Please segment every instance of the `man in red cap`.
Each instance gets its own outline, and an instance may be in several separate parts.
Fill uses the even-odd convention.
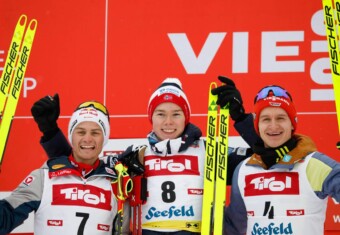
[[[260,90],[254,100],[254,127],[261,139],[255,144],[253,149],[255,153],[250,157],[239,164],[234,173],[233,178],[230,203],[225,212],[225,221],[224,234],[232,235],[251,234],[311,234],[319,235],[324,234],[324,223],[328,195],[340,202],[340,164],[331,158],[317,151],[314,143],[309,137],[296,134],[297,124],[297,113],[291,96],[286,90],[278,86],[267,86]]]

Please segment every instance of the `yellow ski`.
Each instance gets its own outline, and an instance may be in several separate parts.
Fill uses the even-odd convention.
[[[0,166],[1,166],[10,129],[20,95],[21,89],[29,58],[37,26],[37,20],[34,19],[30,21],[25,33],[25,28],[27,20],[27,16],[22,15],[19,20],[14,33],[8,56],[6,60],[1,82],[1,97],[0,101],[1,113],[0,134]],[[11,67],[11,73],[6,69]],[[14,57],[18,57],[14,61],[13,60]],[[11,75],[14,71],[14,76]],[[8,88],[10,89],[8,94]],[[24,35],[22,40],[23,33]]]
[[[215,180],[216,144],[217,122],[217,115],[218,107],[216,104],[217,96],[211,94],[211,90],[218,86],[213,81],[210,85],[209,93],[208,116],[207,125],[206,148],[206,155],[204,171],[204,186],[203,195],[202,216],[201,235],[209,235],[212,233],[213,223],[213,212]]]
[[[2,116],[5,107],[5,103],[7,99],[9,89],[15,69],[16,62],[19,55],[19,51],[22,41],[25,30],[27,19],[26,15],[22,15],[19,19],[15,28],[15,29],[5,63],[4,69],[1,78],[0,83],[1,81],[0,94],[0,116]]]
[[[227,173],[228,149],[228,142],[229,120],[229,108],[228,104],[224,107],[220,107],[219,118],[218,145],[218,149],[216,167],[216,178],[215,189],[214,212],[214,235],[222,235],[223,225],[223,218],[224,210],[226,195]]]
[[[336,0],[334,1],[337,18],[335,21],[333,4],[332,0],[322,0],[323,6],[325,24],[328,46],[330,62],[330,66],[332,77],[333,87],[336,107],[338,127],[340,136],[340,79],[339,50],[338,39],[339,41],[338,35],[339,25],[340,15],[339,17],[340,11],[340,0]],[[337,148],[340,149],[340,142],[337,143]],[[338,27],[336,28],[336,20],[338,23]]]

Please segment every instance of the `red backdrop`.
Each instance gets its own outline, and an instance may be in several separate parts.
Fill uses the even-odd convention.
[[[31,170],[40,166],[47,159],[39,144],[40,133],[30,114],[30,108],[35,101],[45,95],[59,93],[61,101],[61,114],[59,125],[65,132],[69,116],[78,103],[88,99],[95,99],[103,102],[108,106],[111,116],[111,139],[144,138],[151,128],[146,117],[146,110],[148,99],[152,92],[165,77],[180,77],[192,108],[192,122],[200,126],[204,133],[206,128],[207,90],[211,81],[217,81],[217,75],[225,75],[233,78],[242,93],[246,109],[251,112],[253,98],[258,90],[265,85],[276,83],[287,88],[293,96],[297,107],[299,120],[297,132],[311,136],[317,144],[319,150],[336,159],[339,153],[335,146],[339,138],[330,72],[321,1],[311,1],[307,3],[301,0],[271,1],[202,1],[192,0],[154,1],[64,0],[52,1],[34,0],[26,1],[0,0],[1,5],[0,24],[0,69],[2,70],[16,22],[21,14],[38,20],[38,26],[17,110],[10,133],[0,176],[0,192],[11,192]],[[340,222],[339,205],[330,199],[325,230],[340,230]],[[230,129],[230,136],[238,135],[234,129]]]

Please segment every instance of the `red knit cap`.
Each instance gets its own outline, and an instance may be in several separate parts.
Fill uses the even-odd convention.
[[[293,128],[293,133],[294,133],[297,127],[297,113],[295,107],[289,94],[286,90],[278,86],[269,86],[262,89],[255,98],[254,112],[255,116],[254,119],[254,126],[257,133],[259,135],[259,131],[258,126],[260,114],[263,109],[267,107],[278,107],[283,109],[287,112],[288,116],[290,119],[294,129]],[[264,94],[267,93],[266,95]]]
[[[170,102],[176,104],[181,108],[184,113],[185,117],[185,124],[188,124],[190,119],[190,106],[187,98],[185,94],[182,89],[182,85],[178,78],[166,78],[162,83],[158,89],[152,94],[150,98],[147,112],[149,120],[152,124],[152,117],[153,113],[157,106],[161,104],[161,103]]]

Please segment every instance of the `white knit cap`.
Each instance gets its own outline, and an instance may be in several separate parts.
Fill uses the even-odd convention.
[[[158,89],[151,95],[148,106],[148,117],[151,123],[152,123],[152,117],[153,113],[157,106],[161,104],[161,103],[170,102],[176,104],[181,107],[182,111],[184,112],[185,118],[185,124],[188,124],[190,119],[190,106],[187,98],[185,94],[182,89],[182,85],[179,79],[177,78],[166,78],[162,83]]]
[[[88,121],[94,122],[98,124],[101,128],[103,132],[104,137],[104,141],[103,145],[105,145],[108,141],[110,135],[110,131],[109,116],[100,111],[93,106],[88,106],[90,107],[86,107],[79,109],[78,109],[73,113],[68,126],[68,138],[71,144],[72,144],[72,136],[73,132],[77,125],[78,125],[83,122]]]

